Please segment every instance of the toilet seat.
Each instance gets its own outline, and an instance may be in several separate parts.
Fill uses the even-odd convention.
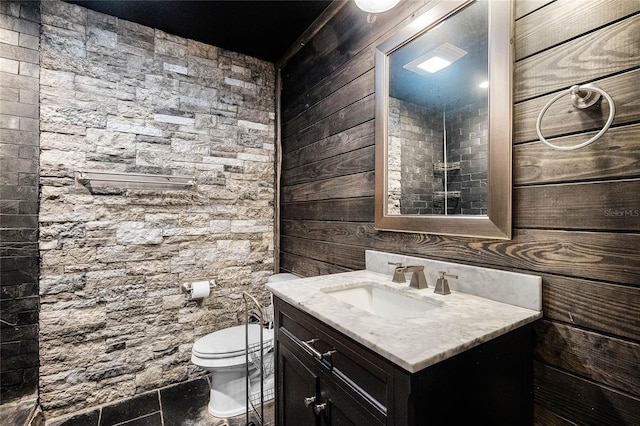
[[[202,359],[223,359],[244,356],[246,352],[245,325],[241,325],[217,331],[204,336],[195,342],[192,349],[192,355]],[[249,346],[255,352],[260,344],[260,332],[261,326],[257,324],[250,324],[248,327],[248,340]],[[267,350],[271,348],[273,344],[273,330],[267,329],[263,329],[263,343],[262,348]]]

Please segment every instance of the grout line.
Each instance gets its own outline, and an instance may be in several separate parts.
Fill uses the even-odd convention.
[[[125,426],[130,423],[134,421],[146,418],[151,416],[159,412],[160,412],[161,417],[162,419],[162,416],[161,411],[157,411],[145,415],[134,418],[132,418],[122,422],[114,424],[113,426]]]
[[[92,426],[99,426],[102,424],[103,410],[105,407],[109,407],[132,400],[140,396],[150,394],[154,392],[157,394],[159,405],[159,410],[154,411],[135,418],[131,418],[111,426],[124,425],[131,421],[147,417],[156,413],[160,413],[161,419],[161,423],[156,426],[165,426],[164,417],[164,413],[162,405],[161,390],[184,385],[188,383],[200,380],[205,380],[209,389],[211,386],[211,372],[204,375],[184,382],[182,382],[168,385],[155,390],[144,392],[140,394],[96,406],[63,415],[49,420],[62,421],[66,421],[75,416],[92,412],[96,410],[99,411],[97,425]]]

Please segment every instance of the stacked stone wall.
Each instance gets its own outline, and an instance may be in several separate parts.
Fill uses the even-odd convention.
[[[434,171],[434,164],[444,162],[443,131],[443,117],[441,112],[390,97],[389,106],[388,187],[388,214],[444,214],[444,198],[433,196],[434,191],[444,191],[444,171]],[[460,191],[460,197],[448,197],[448,214],[486,215],[487,175],[488,117],[487,98],[482,96],[465,105],[456,104],[447,106],[446,114],[447,136],[447,163],[459,163],[459,167],[447,172],[447,191]]]
[[[459,200],[454,200],[450,203],[450,207],[455,206],[455,213],[470,215],[487,215],[487,183],[488,175],[487,171],[488,151],[488,115],[487,98],[485,97],[465,105],[458,105],[447,112],[447,124],[449,128],[448,159],[453,162],[460,161],[460,170],[449,174],[449,191],[461,191],[461,196]]]
[[[434,206],[434,191],[443,191],[442,182],[439,176],[435,176],[433,165],[443,160],[442,125],[441,114],[423,106],[393,98],[389,98],[389,170],[389,187],[388,214],[439,214],[439,207]]]
[[[209,332],[242,322],[243,314],[242,290],[264,298],[264,283],[273,270],[274,164],[274,64],[175,36],[59,1],[41,2],[40,139],[40,269],[40,401],[48,418],[124,398],[202,375],[206,372],[190,364],[192,342]],[[198,182],[194,188],[130,188],[119,182],[107,187],[83,185],[75,178],[80,171],[92,171],[191,176]],[[216,281],[209,298],[192,302],[180,289],[180,283],[206,279]]]

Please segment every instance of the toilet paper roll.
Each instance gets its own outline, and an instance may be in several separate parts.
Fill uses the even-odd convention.
[[[196,281],[191,284],[191,298],[196,299],[208,297],[210,293],[210,285],[209,281]]]

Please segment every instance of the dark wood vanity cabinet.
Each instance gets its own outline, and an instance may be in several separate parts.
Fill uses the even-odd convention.
[[[384,425],[411,426],[464,424],[485,425],[532,425],[532,358],[533,336],[531,326],[524,326],[416,373],[410,373],[329,326],[275,297],[276,356],[276,426],[340,426],[345,425],[368,426]]]
[[[283,344],[280,348],[278,363],[280,390],[278,400],[278,425],[313,425],[317,426],[342,425],[385,425],[382,413],[377,415],[358,403],[349,390],[343,388],[329,377],[314,368],[313,361],[288,349],[288,344]]]
[[[276,350],[277,414],[277,425],[300,426],[306,425],[325,426],[354,425],[386,425],[386,413],[380,403],[372,400],[372,396],[346,375],[354,369],[371,368],[380,376],[367,379],[377,382],[386,380],[386,372],[380,370],[365,359],[355,358],[362,364],[349,366],[350,360],[343,362],[344,354],[353,356],[346,347],[336,343],[328,335],[314,327],[300,311],[279,310],[279,321]],[[372,374],[366,371],[353,371],[355,377]],[[333,362],[343,364],[343,371],[334,366]],[[375,387],[385,387],[380,383],[375,383]],[[342,353],[332,352],[339,347]]]

